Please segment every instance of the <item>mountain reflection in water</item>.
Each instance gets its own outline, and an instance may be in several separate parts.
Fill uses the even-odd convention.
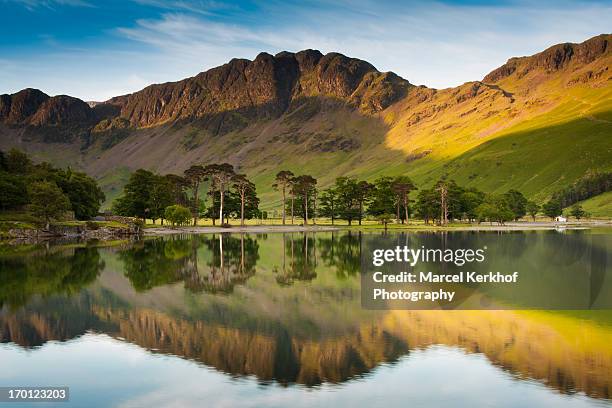
[[[78,244],[68,246],[4,247],[0,255],[0,340],[33,349],[52,340],[66,341],[90,332],[106,334],[152,351],[190,359],[234,376],[255,376],[261,383],[300,384],[310,387],[326,383],[338,384],[366,375],[382,364],[393,364],[416,349],[437,345],[458,347],[470,353],[482,353],[491,363],[513,374],[518,382],[532,378],[555,390],[568,394],[580,392],[597,399],[609,399],[612,376],[612,322],[611,311],[373,311],[360,308],[359,275],[363,235],[357,232],[322,233],[238,234],[178,236],[105,246]],[[586,232],[517,232],[513,233],[465,233],[439,234],[397,234],[397,242],[426,243],[428,247],[439,245],[439,239],[460,241],[466,247],[481,246],[483,238],[499,243],[495,258],[510,263],[520,259],[521,265],[578,265],[586,246],[597,262],[608,265],[608,238],[603,234],[597,242]]]

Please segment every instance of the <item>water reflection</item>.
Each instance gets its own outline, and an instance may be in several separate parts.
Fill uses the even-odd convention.
[[[205,235],[146,240],[132,244],[107,247],[86,246],[35,248],[31,251],[4,250],[0,255],[0,340],[31,349],[51,340],[69,340],[93,331],[134,343],[155,353],[170,354],[188,358],[234,376],[254,376],[262,383],[317,385],[324,383],[340,384],[356,377],[368,376],[382,364],[393,364],[413,350],[441,344],[483,354],[492,363],[515,375],[518,385],[525,379],[537,379],[556,391],[569,394],[580,391],[593,398],[609,398],[612,378],[612,317],[608,311],[563,312],[467,311],[370,311],[360,308],[359,285],[360,254],[363,249],[364,234],[354,232],[253,235]],[[545,233],[481,234],[398,234],[390,237],[398,242],[441,247],[457,245],[475,246],[497,240],[496,258],[520,263],[521,267],[547,264],[580,264],[587,249],[601,265],[608,265],[607,241],[593,241],[587,233],[556,235]]]
[[[59,248],[49,248],[38,246],[23,254],[10,252],[6,255],[0,256],[0,308],[6,305],[12,309],[16,309],[27,304],[34,295],[45,297],[58,294],[69,295],[78,293],[82,288],[96,279],[105,266],[96,247]]]
[[[290,286],[296,281],[310,281],[317,276],[316,270],[317,262],[317,245],[314,236],[304,233],[299,234],[283,234],[282,244],[283,242],[282,257],[283,255],[282,270],[275,266],[276,281],[281,285]]]
[[[132,247],[119,253],[119,257],[123,262],[125,275],[137,291],[145,291],[156,287],[183,281],[186,288],[194,292],[203,291],[213,293],[219,292],[230,293],[235,285],[243,283],[255,273],[255,266],[259,256],[257,240],[245,234],[234,236],[227,234],[208,236],[194,236],[189,238],[173,237],[165,239],[148,240],[140,242]]]
[[[357,275],[360,270],[362,243],[362,233],[350,231],[344,234],[329,234],[329,236],[319,238],[319,244],[321,247],[321,257],[328,266],[334,268],[336,272],[336,276],[340,279],[345,279]]]

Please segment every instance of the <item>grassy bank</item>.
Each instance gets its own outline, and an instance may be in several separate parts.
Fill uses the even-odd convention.
[[[0,239],[8,239],[24,237],[34,237],[40,234],[45,236],[44,226],[42,222],[27,212],[5,212],[0,214]],[[129,230],[130,226],[124,223],[115,220],[109,221],[92,221],[66,220],[51,222],[49,230],[60,235],[102,235],[101,233],[105,231],[110,233]]]

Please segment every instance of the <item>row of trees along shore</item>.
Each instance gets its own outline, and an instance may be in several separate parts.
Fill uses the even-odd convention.
[[[332,186],[321,191],[316,189],[317,180],[307,175],[296,176],[292,172],[285,170],[277,174],[273,187],[282,193],[282,221],[285,225],[288,211],[291,215],[291,223],[297,215],[307,224],[309,215],[329,218],[332,224],[338,219],[346,220],[350,226],[355,220],[361,225],[364,218],[372,218],[386,225],[393,220],[397,223],[404,223],[411,218],[418,218],[424,220],[425,224],[435,223],[443,226],[453,220],[473,222],[496,222],[502,225],[506,222],[530,216],[534,222],[536,215],[540,213],[552,219],[563,214],[563,208],[572,205],[567,214],[579,219],[589,216],[577,202],[594,196],[612,190],[612,173],[590,171],[571,185],[553,194],[552,198],[541,206],[534,201],[528,200],[519,190],[511,189],[502,194],[487,194],[473,187],[468,188],[460,186],[453,180],[443,177],[430,188],[418,188],[409,177],[402,175],[394,177],[384,176],[378,178],[373,183],[348,177],[338,177]]]
[[[441,178],[432,187],[419,189],[408,176],[381,177],[372,182],[349,177],[339,177],[327,189],[318,189],[316,179],[310,175],[297,175],[287,169],[277,173],[272,187],[280,194],[282,224],[295,224],[298,217],[303,224],[316,223],[316,217],[328,218],[333,225],[337,220],[344,220],[351,226],[355,221],[361,226],[363,219],[374,219],[386,225],[391,222],[404,223],[411,218],[418,218],[429,224],[445,225],[454,220],[472,222],[495,222],[499,224],[529,216],[534,220],[539,212],[551,218],[561,215],[563,208],[559,199],[553,199],[541,206],[529,200],[519,191],[512,189],[502,194],[487,194],[473,187],[465,188],[446,178]],[[193,165],[180,176],[172,174],[161,175],[142,169],[136,171],[125,186],[124,195],[115,201],[113,211],[118,214],[158,220],[163,224],[164,219],[175,225],[197,224],[199,218],[211,218],[214,224],[227,225],[229,218],[239,218],[243,226],[245,219],[267,218],[267,212],[259,210],[259,201],[254,183],[243,174],[238,174],[231,164]],[[569,214],[579,219],[587,215],[580,206],[574,205]],[[592,187],[593,181],[583,182],[579,180],[575,185],[582,186],[587,183],[595,192],[609,187]],[[604,176],[588,174],[589,179],[605,180]]]
[[[473,187],[467,188],[457,185],[453,180],[442,178],[429,188],[419,188],[406,176],[389,177],[383,176],[372,182],[341,176],[327,189],[317,189],[317,179],[309,175],[297,175],[290,171],[284,170],[277,173],[273,186],[282,198],[282,224],[295,223],[296,218],[301,218],[304,224],[316,223],[316,217],[330,218],[332,225],[337,220],[362,223],[365,218],[374,219],[386,225],[392,221],[403,223],[412,218],[423,219],[426,224],[435,223],[443,226],[453,220],[505,223],[529,215],[535,220],[535,215],[541,213],[551,218],[562,215],[564,208],[570,206],[569,215],[579,219],[588,216],[578,202],[608,191],[612,190],[612,173],[590,171],[571,185],[553,194],[551,199],[541,206],[527,199],[518,190],[510,190],[503,194],[487,194]],[[166,221],[176,225],[197,224],[199,218],[208,218],[225,226],[230,218],[239,218],[244,226],[244,219],[267,218],[267,212],[259,210],[259,201],[254,183],[227,163],[204,165],[193,165],[181,175],[170,174],[162,175],[143,169],[135,170],[124,188],[123,195],[114,201],[112,209],[115,214],[148,219]],[[27,211],[49,227],[50,220],[64,218],[69,213],[78,220],[89,220],[98,214],[105,197],[95,180],[84,173],[69,169],[59,169],[46,162],[35,164],[28,155],[16,149],[5,152],[0,151],[0,212]]]
[[[411,218],[419,218],[424,220],[426,224],[435,223],[442,225],[448,224],[450,220],[485,221],[503,223],[521,218],[528,214],[534,217],[541,209],[535,202],[527,200],[520,191],[512,190],[500,195],[486,194],[474,188],[463,188],[453,181],[442,178],[432,187],[419,190],[410,178],[406,176],[389,177],[385,176],[379,178],[372,183],[347,177],[338,177],[332,186],[319,192],[316,188],[316,179],[310,176],[296,176],[288,171],[281,171],[277,175],[274,187],[282,193],[282,220],[285,225],[288,212],[293,223],[296,216],[302,218],[306,225],[309,221],[308,215],[330,218],[332,224],[339,219],[347,221],[349,225],[356,221],[360,226],[366,217],[374,218],[384,224],[391,222],[404,223]],[[412,192],[416,193],[415,199],[409,198]]]

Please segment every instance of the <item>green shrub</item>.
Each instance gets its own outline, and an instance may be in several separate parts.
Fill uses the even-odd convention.
[[[188,224],[191,219],[191,213],[189,209],[183,206],[179,205],[172,205],[167,207],[166,208],[164,214],[166,219],[174,226],[179,224],[179,226]]]

